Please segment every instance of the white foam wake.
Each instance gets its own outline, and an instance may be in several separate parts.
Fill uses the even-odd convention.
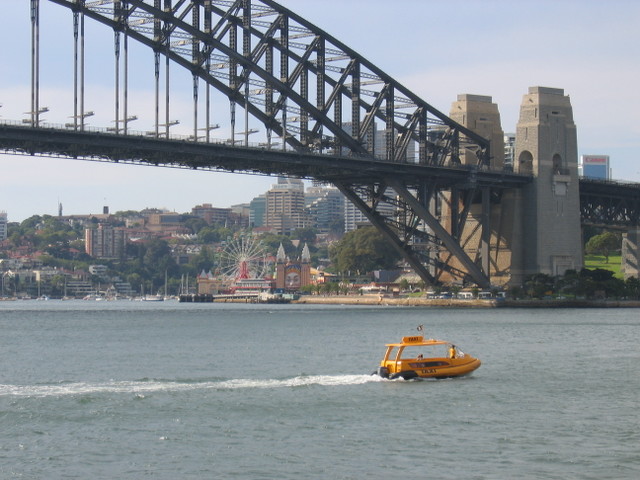
[[[0,396],[39,397],[98,394],[105,393],[116,393],[142,395],[157,392],[173,392],[206,389],[232,390],[241,389],[264,389],[290,387],[289,388],[312,386],[339,386],[356,385],[380,381],[382,379],[375,375],[340,375],[336,376],[324,375],[316,376],[301,376],[285,379],[233,379],[216,381],[190,382],[183,382],[164,380],[112,381],[101,383],[85,383],[81,382],[46,385],[0,385]]]

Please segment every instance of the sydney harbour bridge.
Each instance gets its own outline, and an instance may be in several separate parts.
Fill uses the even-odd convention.
[[[0,152],[230,172],[291,176],[334,184],[402,254],[406,262],[430,285],[449,280],[489,287],[497,276],[510,277],[513,258],[530,254],[516,244],[522,241],[522,212],[536,210],[526,206],[538,172],[525,168],[503,168],[503,147],[469,123],[441,112],[334,37],[272,0],[30,0],[30,11],[25,10],[25,28],[31,26],[31,99],[25,119],[0,122]],[[640,189],[636,186],[571,178],[572,159],[553,160],[554,194],[563,196],[561,185],[580,185],[577,212],[582,223],[637,229],[640,224]],[[53,4],[69,11],[69,27],[57,27],[57,34],[73,38],[70,51],[56,53],[71,60],[66,124],[47,123],[48,107],[41,101],[44,46],[56,39],[43,37],[42,3]],[[108,127],[89,127],[88,120],[94,113],[86,79],[89,67],[113,78]],[[89,46],[96,31],[110,31],[110,55],[97,61]],[[141,79],[153,87],[153,101],[141,112],[132,92]],[[190,113],[176,105],[176,94],[191,101]],[[188,135],[173,135],[170,128],[188,125]],[[560,252],[557,265],[565,265],[567,254]],[[147,122],[143,132],[132,127]],[[510,253],[499,260],[501,249]]]

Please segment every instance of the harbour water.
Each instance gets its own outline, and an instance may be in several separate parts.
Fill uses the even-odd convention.
[[[0,479],[43,479],[349,479],[640,479],[640,349],[640,317],[636,309],[477,309],[303,305],[184,304],[173,302],[140,302],[25,301],[0,303]],[[419,381],[388,381],[372,376],[386,344],[414,333],[421,323],[427,336],[450,340],[484,362],[472,376],[458,379]]]

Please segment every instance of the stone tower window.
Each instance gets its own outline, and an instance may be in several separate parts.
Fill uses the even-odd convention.
[[[521,152],[519,157],[519,161],[518,172],[523,174],[527,174],[529,175],[533,173],[533,156],[530,151],[526,151]]]

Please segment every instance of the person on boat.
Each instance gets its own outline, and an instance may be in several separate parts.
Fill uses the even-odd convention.
[[[423,360],[423,354],[420,354],[417,356],[417,360]]]
[[[449,348],[449,357],[450,359],[454,359],[456,356],[456,346],[452,344]]]

